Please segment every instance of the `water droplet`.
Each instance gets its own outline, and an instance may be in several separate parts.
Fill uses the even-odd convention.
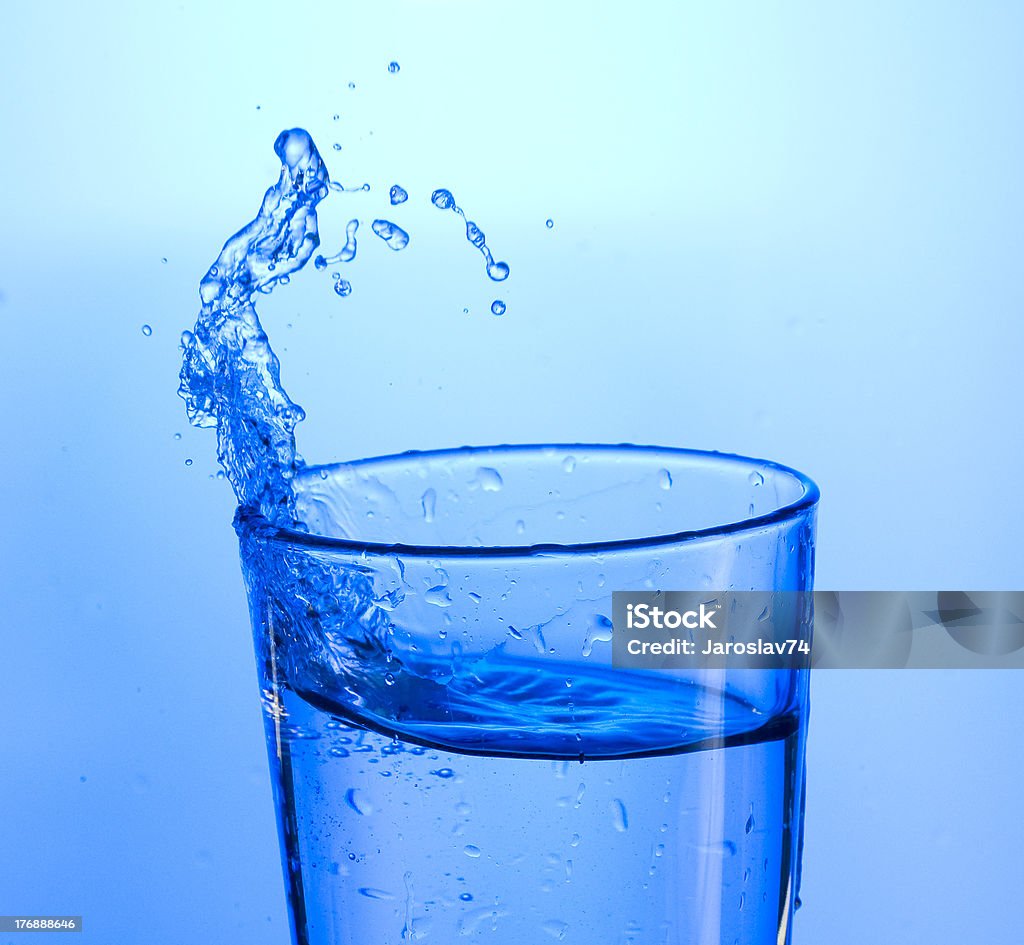
[[[436,506],[436,492],[433,488],[429,488],[421,495],[421,504],[424,521],[430,523],[434,521]]]
[[[394,895],[386,891],[370,887],[362,887],[357,890],[359,894],[369,899],[385,901],[395,899]]]
[[[522,520],[517,520],[515,524],[515,529],[517,534],[521,535],[525,533],[525,522]]]
[[[168,258],[166,257],[162,257],[161,259],[161,263],[163,264],[167,264],[168,262]]]
[[[335,142],[332,146],[335,151],[341,151],[343,146],[339,143]]]
[[[658,483],[661,489],[668,490],[672,488],[673,483],[673,479],[670,472],[667,469],[661,468],[658,473]]]
[[[180,344],[183,349],[188,349],[194,340],[194,334],[190,331],[186,330],[181,333],[180,340]]]
[[[550,218],[546,220],[545,225],[548,229],[553,228],[554,224],[554,220]]]
[[[759,471],[753,471],[748,475],[748,480],[751,485],[756,487],[764,484],[764,477]]]
[[[501,300],[495,300],[491,306],[491,310],[494,315],[499,316],[503,315],[506,311],[506,304]]]
[[[179,441],[180,441],[182,437],[181,433],[175,433],[173,436],[174,440]]]
[[[576,461],[575,457],[570,455],[565,458],[561,464],[562,470],[566,473],[573,473],[576,467]]]
[[[478,858],[481,856],[481,852],[480,848],[472,844],[464,846],[464,854],[471,858]]]
[[[388,72],[392,74],[397,74],[400,70],[400,64],[396,61],[391,61],[388,66]]]
[[[363,793],[355,788],[349,788],[345,795],[345,802],[348,807],[358,814],[366,816],[373,812],[373,807]]]
[[[333,747],[329,749],[329,755],[339,758],[349,757],[349,751],[342,747]]]
[[[387,672],[384,677],[385,683],[389,686],[393,686],[397,680],[392,672]]]
[[[503,480],[498,471],[490,467],[480,467],[477,471],[477,479],[484,491],[495,492],[500,491],[503,485]]]
[[[350,81],[348,84],[348,88],[351,89],[355,89],[356,87],[355,83]]]
[[[613,824],[617,832],[625,832],[628,828],[628,818],[626,809],[624,803],[619,799],[612,800]]]
[[[466,221],[466,237],[468,241],[478,248],[485,246],[485,235],[475,222],[471,221]]]
[[[315,257],[314,262],[315,270],[322,271],[326,269],[328,264],[324,256],[323,255],[319,255]]]
[[[429,772],[433,775],[445,780],[453,778],[455,773],[451,768],[446,767],[438,769]]]
[[[754,828],[755,824],[755,819],[753,813],[751,813],[746,821],[745,826],[745,833],[749,835]]]
[[[563,940],[569,927],[568,923],[558,919],[552,919],[542,923],[542,930],[549,935],[559,941]]]
[[[184,462],[185,466],[189,467],[193,465],[193,459],[189,458],[186,458]]]
[[[340,119],[340,115],[336,113],[332,117],[333,121],[337,121]]]
[[[352,291],[352,285],[346,280],[339,278],[334,284],[334,290],[337,295],[341,297],[346,297],[350,295]]]
[[[387,243],[392,250],[397,251],[404,249],[408,245],[409,239],[408,233],[393,223],[382,219],[373,220],[372,229],[375,234]]]
[[[141,329],[143,334],[148,337],[152,335],[152,329],[150,325],[144,324]]]
[[[432,203],[441,210],[453,209],[456,205],[452,193],[445,189],[437,189],[432,193],[431,198]]]
[[[494,281],[503,281],[508,278],[510,270],[508,265],[503,262],[495,262],[487,264],[487,275]]]
[[[585,783],[580,782],[575,796],[574,809],[578,809],[581,805],[585,794]]]
[[[406,190],[396,183],[390,189],[390,201],[392,205],[397,205],[403,203],[408,200],[408,194]]]

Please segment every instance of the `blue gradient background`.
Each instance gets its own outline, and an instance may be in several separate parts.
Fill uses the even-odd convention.
[[[194,321],[198,279],[229,234],[251,217],[278,168],[270,146],[281,127],[308,127],[340,181],[375,185],[373,193],[333,196],[321,216],[325,250],[337,251],[349,216],[385,215],[387,185],[399,181],[414,198],[392,216],[413,233],[409,249],[391,255],[365,230],[349,299],[336,299],[325,274],[306,272],[261,306],[290,394],[310,412],[299,432],[302,453],[320,460],[470,442],[581,440],[652,442],[765,455],[808,471],[823,487],[817,586],[836,589],[1021,588],[1021,262],[1024,231],[1024,6],[999,3],[485,4],[435,3],[20,4],[6,8],[0,38],[2,214],[0,276],[5,444],[0,636],[6,722],[0,733],[0,913],[84,913],[83,943],[285,942],[287,931],[261,724],[227,485],[216,480],[213,436],[187,428],[176,392],[179,332]],[[1018,943],[1024,828],[1019,814],[1021,681],[1014,673],[873,672],[824,673],[815,678],[800,943]],[[449,186],[513,273],[496,294],[455,219],[424,202],[436,186]],[[502,320],[486,311],[495,296],[509,303]]]

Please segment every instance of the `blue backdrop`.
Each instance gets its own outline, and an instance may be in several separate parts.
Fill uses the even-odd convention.
[[[179,332],[194,322],[198,280],[227,236],[251,217],[278,168],[271,146],[279,129],[301,124],[315,136],[336,180],[373,190],[332,196],[321,214],[325,250],[339,249],[347,219],[385,213],[387,186],[399,182],[412,196],[399,218],[413,236],[402,255],[365,241],[351,270],[352,297],[336,298],[326,274],[306,271],[261,306],[290,394],[308,410],[299,449],[318,460],[474,442],[565,440],[652,442],[763,455],[804,469],[823,487],[817,586],[836,589],[1021,588],[1020,372],[1024,214],[1023,7],[1000,3],[427,3],[396,3],[20,4],[5,11],[0,50],[3,204],[0,269],[5,444],[1,646],[6,723],[0,735],[0,913],[84,913],[83,943],[284,942],[287,925],[229,487],[216,479],[213,436],[187,427],[176,392]],[[803,899],[797,942],[1016,943],[1023,831],[1019,814],[1021,683],[1011,672],[822,672],[814,683]],[[430,190],[448,186],[513,274],[496,292],[455,218],[429,206]],[[488,313],[494,297],[509,305],[503,319]]]

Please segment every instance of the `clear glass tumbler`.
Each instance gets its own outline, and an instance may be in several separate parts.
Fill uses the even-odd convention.
[[[611,666],[611,596],[618,590],[810,590],[817,488],[804,475],[773,463],[714,453],[631,446],[558,445],[481,448],[406,454],[303,470],[296,484],[305,532],[276,529],[250,511],[240,510],[236,521],[252,616],[295,944],[361,945],[415,940],[533,945],[551,940],[572,945],[768,945],[790,941],[799,867],[807,695],[806,670],[624,670]]]

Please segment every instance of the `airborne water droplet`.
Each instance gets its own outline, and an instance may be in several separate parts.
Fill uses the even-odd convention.
[[[392,205],[397,205],[403,203],[408,200],[408,194],[406,190],[396,183],[390,189],[389,197]]]
[[[393,61],[389,63],[388,68],[389,73],[394,74],[398,73],[400,70],[400,65],[397,61]]]
[[[314,265],[316,270],[321,271],[326,270],[328,263],[323,255],[317,255],[314,260]]]
[[[455,203],[454,198],[451,192],[445,189],[437,189],[432,193],[431,198],[433,204],[441,210],[451,209],[455,207]]]
[[[547,219],[545,224],[548,229],[553,228],[554,224],[554,223],[553,219],[548,218],[550,219]]]
[[[397,251],[404,249],[409,243],[409,234],[395,224],[383,219],[373,220],[372,226],[373,232],[388,244],[392,250]]]
[[[491,306],[491,310],[494,315],[499,316],[503,315],[506,310],[506,304],[501,300],[495,300]]]
[[[152,330],[151,326],[147,324],[142,324],[141,330],[144,335],[148,337],[152,335]]]
[[[508,265],[503,262],[495,262],[487,264],[487,275],[494,281],[503,281],[508,278],[510,270]]]
[[[347,280],[339,279],[334,283],[334,292],[341,297],[346,297],[350,295],[352,291],[352,286]]]

